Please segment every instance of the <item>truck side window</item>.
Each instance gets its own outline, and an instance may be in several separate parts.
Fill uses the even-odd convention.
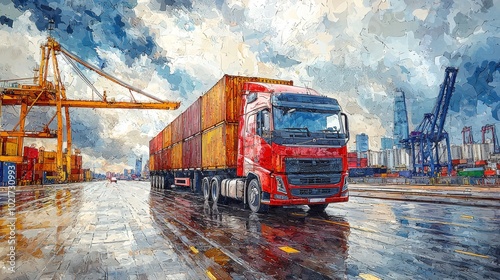
[[[268,108],[258,112],[257,115],[257,134],[263,137],[267,142],[270,138],[270,117]]]

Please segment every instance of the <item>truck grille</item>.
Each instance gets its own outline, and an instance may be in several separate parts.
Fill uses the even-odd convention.
[[[288,175],[287,178],[289,183],[293,185],[319,185],[336,184],[340,182],[341,178],[341,174],[316,174],[312,175]]]
[[[342,171],[342,159],[340,158],[321,159],[293,158],[286,158],[285,161],[285,173],[325,173],[338,172]]]
[[[339,192],[339,188],[300,188],[296,189],[291,189],[291,192],[293,196],[302,197],[327,197],[332,196],[338,193]]]

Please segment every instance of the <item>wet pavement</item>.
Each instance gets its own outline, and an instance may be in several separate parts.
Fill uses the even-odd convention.
[[[219,205],[206,204],[201,197],[185,191],[150,192],[148,182],[134,182],[121,181],[117,183],[99,182],[65,185],[30,190],[26,187],[17,187],[15,215],[15,274],[10,271],[10,210],[5,191],[0,197],[2,203],[0,223],[0,279],[500,279],[500,209],[499,204],[483,207],[415,201],[393,200],[355,196],[363,192],[351,185],[352,195],[348,203],[331,204],[323,214],[309,214],[306,207],[272,209],[269,214],[254,214],[234,201],[224,201]]]

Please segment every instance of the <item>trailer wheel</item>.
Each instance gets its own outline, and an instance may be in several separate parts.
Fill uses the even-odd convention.
[[[212,178],[211,183],[211,197],[213,202],[216,203],[217,203],[218,199],[219,199],[221,186],[221,181],[222,181],[220,176],[216,176]]]
[[[259,213],[264,213],[268,211],[269,207],[269,206],[261,203],[261,199],[262,193],[260,184],[258,180],[256,179],[252,179],[249,184],[248,186],[247,197],[248,205],[252,212]]]
[[[204,177],[202,181],[202,186],[203,194],[205,201],[209,201],[210,199],[210,178],[208,177]]]
[[[308,205],[310,209],[309,210],[308,212],[316,213],[320,213],[324,211],[327,208],[328,204],[316,204],[312,205]]]

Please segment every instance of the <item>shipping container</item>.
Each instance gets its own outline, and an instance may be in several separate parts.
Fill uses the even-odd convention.
[[[200,168],[202,164],[201,163],[201,159],[202,151],[201,153],[202,145],[202,136],[203,135],[199,134],[186,140],[183,144],[182,150],[183,156],[183,163],[182,165],[184,169],[196,168]]]
[[[235,168],[236,166],[237,151],[238,129],[237,124],[233,123],[225,124],[227,123],[223,123],[209,130],[203,132],[202,137],[202,168],[208,169]]]
[[[195,102],[186,109],[182,114],[182,124],[188,124],[190,125],[182,125],[182,139],[186,139],[196,134],[201,132],[201,98],[198,98]]]
[[[157,169],[156,169],[154,164],[155,162],[155,158],[154,154],[151,154],[150,152],[149,161],[149,170],[159,170]],[[151,142],[150,140],[150,144],[151,146]]]
[[[179,115],[172,123],[172,144],[175,144],[183,140],[183,128],[182,115]]]
[[[172,145],[172,126],[169,124],[164,128],[162,132],[163,134],[163,141],[162,148],[164,149]]]
[[[16,163],[10,162],[3,162],[2,165],[2,171],[3,169],[2,176],[2,186],[13,186],[17,185],[16,177],[17,175],[16,167]]]
[[[171,168],[174,169],[181,169],[182,167],[183,158],[182,155],[182,150],[183,142],[178,142],[172,146],[171,153]]]
[[[38,159],[39,154],[39,150],[38,149],[33,147],[29,147],[25,146],[24,148],[23,155],[25,159]]]
[[[165,149],[164,150],[164,155],[162,159],[163,161],[163,169],[161,170],[168,170],[172,169],[172,158],[171,160],[172,152],[172,148],[170,147]]]
[[[293,85],[293,81],[287,81],[254,77],[247,77],[224,75],[213,87],[202,96],[201,105],[201,126],[203,131],[224,121],[228,123],[237,122],[240,113],[241,99],[243,92],[243,87],[245,82],[257,82],[289,85]]]

